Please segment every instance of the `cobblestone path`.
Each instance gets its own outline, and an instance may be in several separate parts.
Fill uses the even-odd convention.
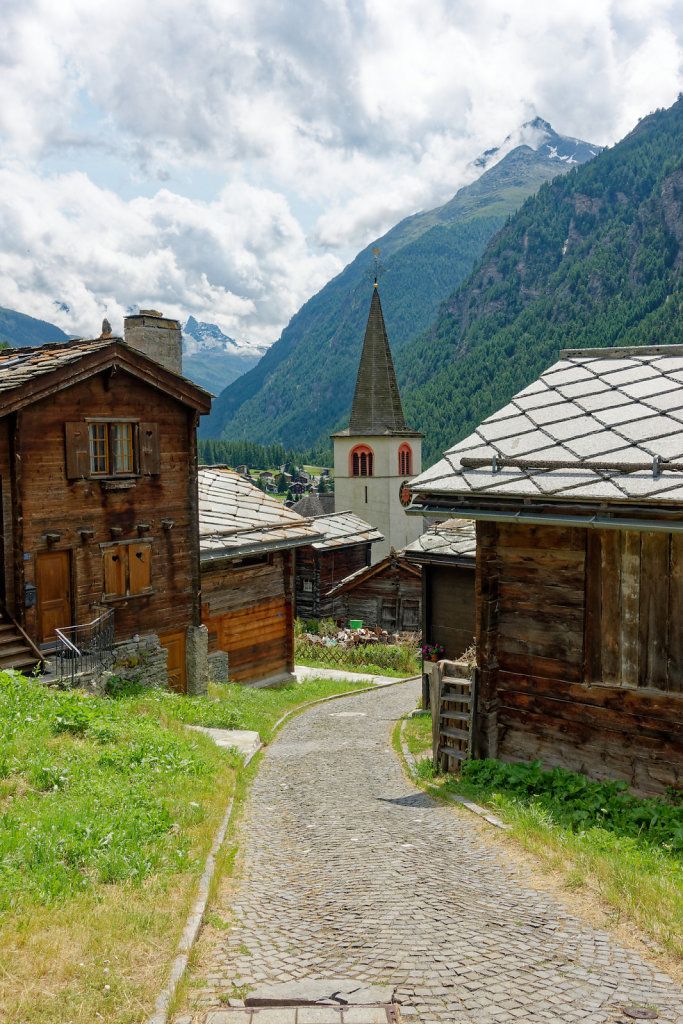
[[[395,984],[404,1021],[492,1024],[496,1022],[625,1022],[624,1009],[634,1006],[654,1008],[661,1022],[683,1021],[683,992],[668,977],[597,929],[576,918],[548,894],[532,890],[478,838],[470,813],[436,803],[406,781],[389,741],[394,721],[414,705],[419,684],[407,684],[319,705],[290,721],[266,754],[252,788],[243,828],[246,843],[244,874],[230,900],[213,904],[218,915],[233,915],[234,928],[221,933],[222,942],[203,955],[189,987],[197,1022],[236,986],[311,979],[352,978],[369,984]]]

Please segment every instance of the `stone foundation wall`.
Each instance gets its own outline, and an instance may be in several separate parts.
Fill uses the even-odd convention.
[[[208,661],[209,681],[217,683],[227,683],[229,678],[229,663],[228,652],[224,651],[218,651],[208,655]]]

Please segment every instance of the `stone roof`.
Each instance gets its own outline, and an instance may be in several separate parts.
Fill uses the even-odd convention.
[[[333,436],[369,436],[399,433],[415,433],[407,430],[377,287],[376,283],[373,292],[354,394],[349,427]]]
[[[62,378],[59,386],[67,386],[76,379],[70,373],[92,362],[93,368],[90,372],[97,372],[100,367],[93,364],[100,358],[100,362],[127,361],[127,369],[149,367],[145,377],[153,378],[153,383],[162,390],[169,390],[169,382],[174,382],[170,390],[181,389],[185,398],[191,396],[199,401],[205,412],[210,406],[210,394],[188,379],[167,369],[127,344],[120,337],[107,336],[94,339],[76,339],[62,343],[52,343],[41,346],[0,350],[0,414],[12,407],[18,400],[16,393],[25,389],[34,397],[40,397],[38,391],[42,381],[50,375]],[[45,380],[44,386],[49,388],[49,381]]]
[[[314,549],[321,551],[334,549],[354,544],[380,541],[384,539],[383,535],[371,525],[350,511],[343,511],[324,516],[317,516],[311,520],[311,524],[323,535],[323,539],[313,543]]]
[[[454,560],[462,563],[471,562],[473,565],[476,558],[476,530],[474,521],[470,520],[451,519],[433,525],[405,548],[406,556],[418,562],[443,559]]]
[[[429,506],[430,495],[470,498],[548,500],[565,502],[662,504],[683,502],[683,345],[645,347],[569,350],[535,382],[517,394],[508,405],[484,421],[475,432],[446,452],[444,458],[410,482],[416,496],[416,507]]]
[[[292,509],[299,514],[305,517],[328,515],[334,512],[335,508],[335,496],[333,491],[328,492],[309,494],[303,497],[292,505]]]
[[[305,545],[321,539],[321,532],[310,522],[233,471],[201,466],[198,473],[200,556],[202,562],[254,553],[262,553]]]

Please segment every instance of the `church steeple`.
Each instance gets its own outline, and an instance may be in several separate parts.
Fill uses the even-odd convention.
[[[375,280],[352,406],[349,428],[350,435],[382,435],[406,431],[406,426],[390,348],[377,287]]]

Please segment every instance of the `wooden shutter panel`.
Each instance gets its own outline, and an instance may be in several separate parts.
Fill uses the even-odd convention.
[[[160,461],[159,429],[157,423],[140,423],[139,429],[140,449],[140,471],[142,475],[159,475],[161,471]]]
[[[90,476],[90,462],[88,424],[82,422],[65,422],[66,475],[68,479],[86,478]]]
[[[104,577],[104,596],[108,598],[121,596],[125,596],[126,592],[125,580],[126,574],[126,547],[122,545],[103,549]]]
[[[136,543],[128,546],[129,560],[129,593],[133,595],[142,593],[151,589],[151,545],[147,543]]]

